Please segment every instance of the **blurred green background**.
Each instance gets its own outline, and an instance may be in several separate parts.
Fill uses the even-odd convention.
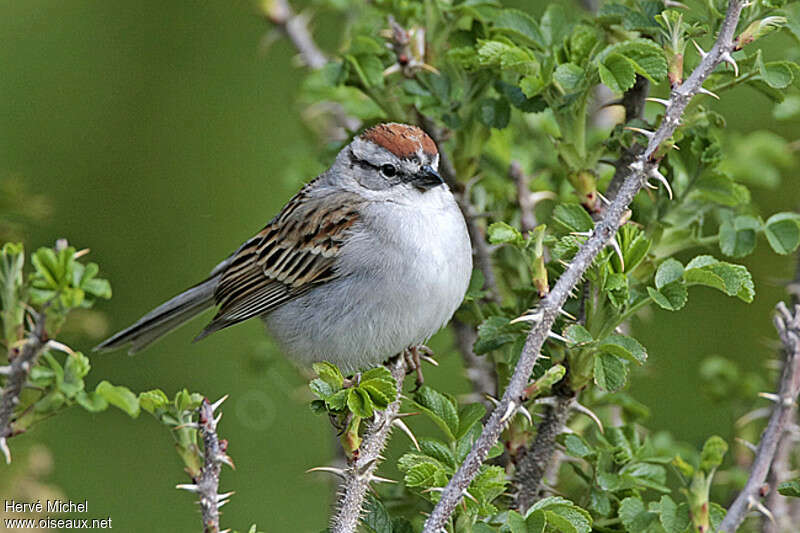
[[[29,251],[64,236],[78,248],[87,247],[113,285],[114,299],[97,305],[107,316],[109,331],[124,327],[161,301],[203,278],[211,267],[264,225],[301,184],[292,168],[324,169],[311,135],[303,130],[295,97],[303,74],[293,63],[294,50],[281,39],[265,50],[261,43],[269,29],[249,1],[98,1],[0,0],[0,180],[18,180],[47,197],[52,214],[28,226],[24,234]],[[307,380],[279,355],[256,321],[223,331],[196,345],[189,342],[202,325],[199,320],[133,358],[120,353],[94,355],[88,387],[104,378],[138,391],[159,387],[171,394],[183,386],[214,399],[230,392],[220,429],[238,469],[224,471],[220,488],[237,492],[224,510],[223,526],[245,529],[255,521],[263,531],[318,532],[326,526],[332,494],[332,482],[320,474],[303,474],[307,468],[330,463],[335,443],[329,423],[308,410]],[[733,411],[704,397],[697,367],[703,357],[715,353],[737,358],[746,369],[764,372],[763,360],[772,354],[771,308],[785,293],[781,283],[792,275],[793,259],[772,255],[763,241],[746,263],[756,276],[757,298],[751,306],[704,289],[695,289],[685,312],[656,312],[634,325],[636,334],[649,348],[650,360],[633,381],[632,393],[654,410],[648,427],[672,430],[678,439],[697,445],[713,432],[729,437]],[[168,432],[144,414],[136,421],[113,409],[95,416],[74,409],[11,441],[16,457],[34,456],[33,444],[43,443],[52,455],[52,469],[39,480],[74,500],[89,500],[89,516],[111,516],[117,531],[198,531],[199,513],[191,495],[173,489],[186,480]],[[764,128],[795,139],[799,125],[774,122],[767,99],[743,88],[717,104],[731,129]],[[433,340],[443,366],[426,370],[426,380],[447,391],[468,392],[447,331]],[[795,167],[779,190],[753,190],[765,213],[795,209],[800,199]],[[0,497],[19,496],[22,486],[9,487],[22,466],[0,467]],[[68,333],[64,339],[86,352],[96,339]],[[334,42],[333,24],[317,24],[323,42]],[[538,13],[544,3],[514,2]],[[394,441],[395,452],[408,446],[403,435]]]

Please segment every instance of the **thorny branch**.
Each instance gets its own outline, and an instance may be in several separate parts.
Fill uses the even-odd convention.
[[[323,52],[319,49],[310,33],[306,17],[293,11],[287,0],[265,0],[262,7],[263,11],[269,20],[284,32],[298,51],[302,59],[309,68],[316,70],[325,66],[327,60]]]
[[[223,463],[233,467],[233,462],[226,452],[228,444],[226,440],[220,440],[217,433],[217,426],[222,415],[214,416],[216,410],[227,397],[225,396],[212,405],[206,398],[198,409],[198,429],[203,442],[203,465],[198,476],[193,480],[195,484],[180,484],[176,488],[198,493],[202,516],[204,533],[220,533],[219,524],[219,510],[233,493],[218,494],[220,470]]]
[[[389,369],[397,385],[397,398],[384,411],[376,411],[373,419],[367,427],[358,452],[341,473],[343,480],[339,489],[336,513],[332,520],[331,533],[354,533],[358,526],[367,492],[372,482],[385,481],[375,475],[378,466],[383,458],[382,454],[399,411],[404,380],[407,366],[405,359],[402,354],[389,363]]]
[[[11,463],[11,455],[7,443],[7,439],[13,436],[12,420],[15,407],[19,404],[19,397],[30,373],[39,356],[47,347],[47,334],[45,329],[46,317],[46,305],[37,314],[30,336],[21,349],[12,347],[9,351],[9,365],[4,373],[7,375],[6,384],[2,391],[2,396],[0,400],[0,449],[5,457],[7,463]]]
[[[443,530],[451,515],[468,487],[477,474],[490,449],[497,440],[506,421],[505,413],[520,405],[520,400],[534,365],[559,311],[578,282],[608,241],[614,236],[631,202],[649,175],[657,173],[657,162],[652,159],[662,143],[670,138],[679,124],[680,118],[692,97],[702,88],[702,83],[721,62],[729,59],[734,48],[733,37],[745,0],[731,0],[714,47],[708,52],[686,81],[673,89],[660,127],[653,133],[648,134],[649,142],[644,152],[630,164],[632,172],[622,185],[617,196],[586,242],[582,245],[571,264],[558,280],[548,296],[540,302],[539,308],[542,318],[534,326],[528,335],[517,365],[502,399],[489,418],[482,433],[476,441],[468,455],[443,492],[441,498],[426,521],[423,531],[427,533],[438,533]]]
[[[800,392],[800,305],[795,305],[792,311],[781,301],[776,307],[775,326],[786,351],[786,360],[780,382],[778,395],[774,398],[775,406],[766,428],[761,437],[751,469],[749,477],[744,488],[733,502],[720,526],[719,531],[732,533],[737,530],[748,511],[755,507],[760,510],[766,509],[760,501],[765,481],[780,441],[791,421],[795,403]]]

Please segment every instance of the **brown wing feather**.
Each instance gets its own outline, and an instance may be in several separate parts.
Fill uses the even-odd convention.
[[[337,277],[334,264],[349,228],[358,221],[359,197],[351,193],[333,192],[327,195],[313,197],[309,194],[313,181],[291,199],[279,214],[261,231],[238,251],[222,274],[214,293],[214,299],[219,308],[217,315],[197,338],[201,338],[217,330],[268,312],[319,284]]]

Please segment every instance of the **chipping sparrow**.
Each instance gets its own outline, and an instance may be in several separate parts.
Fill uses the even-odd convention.
[[[151,311],[134,324],[100,344],[98,350],[115,349],[131,343],[130,353],[140,350],[209,307],[218,306],[217,314],[196,339],[258,315],[289,356],[304,364],[327,359],[349,373],[379,363],[409,347],[424,342],[450,320],[466,292],[472,268],[471,248],[465,222],[450,191],[437,172],[439,157],[435,143],[418,127],[392,123],[369,128],[338,153],[332,167],[301,189],[266,227],[213,269],[208,278]]]

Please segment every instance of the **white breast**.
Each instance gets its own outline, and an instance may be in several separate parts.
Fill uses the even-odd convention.
[[[349,372],[380,363],[410,346],[424,342],[447,322],[461,303],[471,275],[471,248],[463,218],[450,192],[443,186],[416,195],[413,203],[377,202],[369,205],[362,214],[362,221],[353,228],[353,235],[343,247],[337,267],[340,278],[316,288],[270,313],[264,318],[269,330],[291,355],[303,362],[329,360]]]

